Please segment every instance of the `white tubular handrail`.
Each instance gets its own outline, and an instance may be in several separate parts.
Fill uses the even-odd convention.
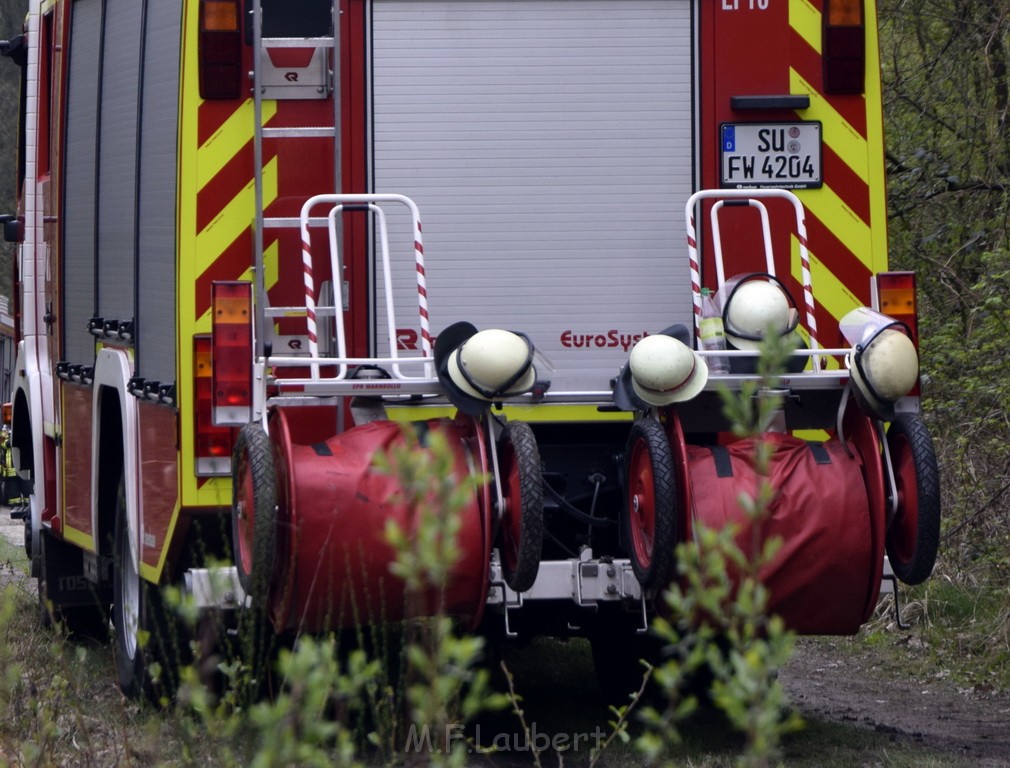
[[[347,377],[348,365],[391,364],[394,378],[410,378],[401,371],[400,365],[408,360],[398,356],[393,290],[386,217],[380,203],[395,203],[405,205],[409,210],[412,220],[414,257],[418,296],[419,323],[425,379],[434,379],[432,352],[432,339],[430,334],[420,217],[416,204],[408,197],[398,194],[324,194],[311,197],[302,206],[299,217],[302,241],[304,289],[311,376],[318,380],[320,365],[337,365],[336,380]],[[339,304],[342,263],[338,233],[338,215],[350,206],[363,206],[376,216],[386,304],[386,321],[390,358],[348,358],[342,308]],[[327,215],[331,273],[334,284],[336,333],[338,357],[322,359],[319,355],[316,321],[315,286],[309,230],[312,210],[321,205],[331,205]],[[271,363],[277,365],[306,365],[306,358],[271,357]]]
[[[816,318],[812,287],[805,217],[805,211],[801,202],[795,194],[786,189],[711,189],[697,191],[689,197],[685,205],[685,218],[691,275],[696,335],[699,329],[702,309],[700,268],[694,212],[700,201],[707,199],[717,200],[710,214],[713,237],[713,250],[719,288],[725,283],[721,236],[719,230],[718,213],[728,200],[735,200],[756,208],[760,214],[766,262],[766,271],[776,277],[767,208],[758,198],[776,198],[785,200],[792,205],[795,213],[795,226],[801,264],[801,272],[807,328],[811,350],[818,350]],[[822,362],[820,355],[813,353],[813,370],[820,371]]]

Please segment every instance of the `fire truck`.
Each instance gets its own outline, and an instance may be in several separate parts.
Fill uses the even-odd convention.
[[[703,526],[741,525],[741,542],[755,538],[736,500],[758,482],[751,456],[757,439],[769,443],[775,499],[759,538],[781,537],[783,548],[763,573],[774,610],[801,634],[852,634],[871,615],[883,586],[927,579],[935,560],[940,516],[937,462],[919,409],[915,276],[889,270],[876,3],[868,0],[31,0],[25,28],[2,46],[23,76],[17,210],[4,217],[5,237],[17,250],[19,348],[14,378],[12,445],[29,503],[18,509],[44,616],[112,629],[119,682],[125,693],[143,693],[159,650],[141,639],[156,630],[164,586],[180,585],[207,611],[259,610],[279,636],[404,617],[404,587],[388,571],[393,554],[381,531],[390,519],[410,527],[412,514],[393,477],[376,472],[374,458],[414,435],[442,434],[450,445],[455,477],[475,479],[473,495],[458,513],[460,557],[436,602],[469,629],[520,640],[537,635],[587,636],[602,676],[634,653],[666,584],[676,576],[675,548]],[[755,339],[776,330],[768,309],[798,345],[781,380],[755,392],[780,404],[761,436],[738,437],[722,411],[720,390],[741,391],[757,378]],[[700,349],[705,287],[719,296],[727,349]],[[730,305],[761,324],[741,329]]]

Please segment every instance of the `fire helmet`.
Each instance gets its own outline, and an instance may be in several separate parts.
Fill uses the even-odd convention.
[[[477,415],[493,401],[528,391],[533,388],[536,378],[536,371],[533,364],[534,348],[527,335],[499,329],[490,329],[478,332],[471,323],[461,322],[449,326],[437,338],[435,348],[436,367],[439,379],[453,404],[468,414]]]
[[[629,360],[629,365],[634,393],[644,402],[656,406],[664,406],[693,399],[703,389],[708,379],[708,367],[703,358],[679,340],[667,335],[650,335],[640,340],[632,349]]]
[[[737,349],[748,350],[758,350],[766,333],[771,329],[781,336],[791,333],[797,325],[798,315],[786,290],[773,276],[762,274],[753,274],[741,278],[730,291],[723,305],[724,330],[727,342]]]
[[[865,343],[855,345],[849,356],[850,377],[857,402],[866,413],[885,420],[894,419],[896,401],[907,394],[914,386],[918,378],[918,355],[913,341],[901,330],[902,324],[894,323],[878,329]]]

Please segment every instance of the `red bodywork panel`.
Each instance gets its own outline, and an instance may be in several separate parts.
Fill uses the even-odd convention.
[[[837,116],[861,141],[868,136],[867,98],[862,94],[825,94],[822,56],[790,24],[791,3],[769,3],[765,6],[736,1],[700,3],[699,103],[701,112],[699,158],[701,172],[700,189],[720,187],[720,126],[726,123],[792,123],[812,120],[804,109],[733,109],[733,97],[803,95],[791,81],[797,75],[814,91],[811,100],[823,97]],[[822,221],[805,202],[809,248],[859,304],[870,305],[870,271],[864,262],[871,254],[854,254],[835,233],[847,224],[844,220]],[[821,163],[824,186],[849,209],[860,227],[885,227],[884,221],[872,221],[871,189],[832,148],[827,136],[822,143]],[[733,251],[724,253],[727,277],[742,273],[766,271],[756,211],[738,208],[722,218],[723,243],[733,243]],[[795,300],[802,303],[802,286],[790,273],[792,212],[781,201],[768,202],[777,270]],[[709,231],[709,203],[703,204],[697,223],[702,249],[702,285],[715,289],[717,281]],[[817,306],[817,322],[823,344],[837,344],[837,321],[824,306]],[[822,0],[812,0],[813,9],[820,13]],[[839,127],[826,124],[822,128],[827,133]],[[803,202],[804,189],[796,192]]]
[[[63,522],[65,528],[69,528],[93,538],[91,509],[92,493],[91,461],[93,436],[92,431],[93,388],[77,384],[63,384],[62,389],[62,399],[64,423],[68,425],[63,434],[63,455],[74,459],[63,461],[63,487],[73,491],[65,494]]]
[[[141,562],[152,568],[158,568],[159,559],[170,533],[171,524],[178,498],[178,413],[173,409],[160,405],[141,401],[138,405],[138,421],[140,432],[140,458],[139,475],[141,486]]]

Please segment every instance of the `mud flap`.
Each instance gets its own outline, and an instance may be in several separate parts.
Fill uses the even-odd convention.
[[[883,522],[872,519],[878,514],[870,501],[859,453],[849,454],[838,440],[812,444],[788,434],[771,433],[716,448],[688,446],[692,523],[718,529],[732,522],[741,527],[737,542],[746,555],[753,554],[757,544],[777,536],[783,543],[774,561],[759,574],[770,593],[770,610],[783,618],[791,629],[802,634],[853,634],[865,619],[867,605],[875,600],[880,577],[879,529]],[[768,477],[776,492],[766,520],[759,530],[746,519],[738,501],[741,492],[754,496],[759,478],[753,467],[755,440],[766,440],[772,448]]]
[[[40,575],[46,586],[46,595],[55,607],[62,609],[86,606],[108,606],[111,602],[111,575],[112,559],[106,556],[98,558],[99,583],[95,583],[85,572],[84,550],[58,539],[46,532],[42,532],[44,539],[41,544],[45,549],[45,556],[41,558],[43,571]]]

